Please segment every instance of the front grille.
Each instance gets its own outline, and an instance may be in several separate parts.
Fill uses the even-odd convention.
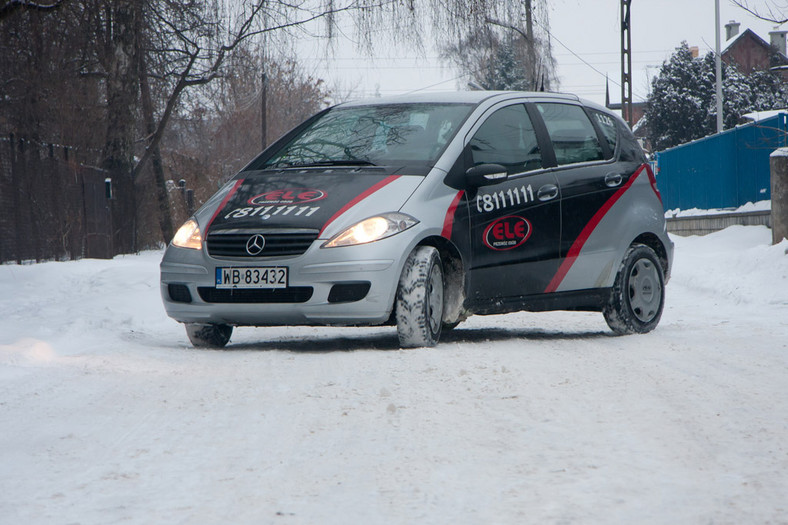
[[[278,231],[236,230],[226,231],[210,232],[207,237],[207,247],[209,255],[220,257],[239,257],[241,258],[302,255],[317,238],[319,233],[317,230]],[[260,233],[265,239],[263,250],[251,256],[247,249],[247,243],[251,237]]]
[[[281,289],[218,289],[211,287],[199,287],[198,292],[203,301],[211,303],[303,303],[309,300],[313,293],[313,287],[293,287]]]

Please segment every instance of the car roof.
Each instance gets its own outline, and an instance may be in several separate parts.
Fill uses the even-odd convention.
[[[520,98],[525,97],[543,100],[547,99],[564,100],[586,103],[575,95],[545,92],[496,91],[480,91],[433,92],[416,93],[386,97],[364,99],[338,104],[341,107],[349,107],[371,105],[379,105],[413,103],[452,103],[479,104],[490,99],[505,100],[511,98]]]

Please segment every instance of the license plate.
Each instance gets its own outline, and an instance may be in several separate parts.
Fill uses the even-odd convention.
[[[216,289],[249,288],[256,289],[263,288],[286,288],[288,281],[288,267],[217,267],[215,275]]]

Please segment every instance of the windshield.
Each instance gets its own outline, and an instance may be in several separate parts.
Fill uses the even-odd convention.
[[[473,107],[468,104],[399,104],[395,105],[366,106],[332,109],[312,124],[266,161],[262,167],[289,167],[331,165],[425,165],[434,163]]]

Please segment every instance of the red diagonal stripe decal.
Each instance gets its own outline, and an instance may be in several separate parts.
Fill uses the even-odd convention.
[[[344,206],[332,216],[328,220],[324,225],[319,234],[319,238],[328,226],[335,220],[344,213],[364,199],[399,178],[399,175],[393,175],[387,177],[353,199]]]
[[[447,239],[451,238],[455,214],[459,204],[465,192],[462,190],[457,193],[448,209],[445,217],[442,231],[441,236]]]
[[[573,265],[584,245],[597,226],[612,207],[631,186],[637,177],[643,172],[645,165],[643,165],[627,182],[624,186],[619,189],[595,214],[589,222],[588,222],[574,242],[555,275],[545,290],[545,294],[555,292]]]
[[[205,229],[206,234],[211,225],[214,221],[220,212],[223,210],[227,203],[237,191],[239,187],[244,183],[244,179],[239,179],[234,185],[225,197],[217,208],[207,225]]]

